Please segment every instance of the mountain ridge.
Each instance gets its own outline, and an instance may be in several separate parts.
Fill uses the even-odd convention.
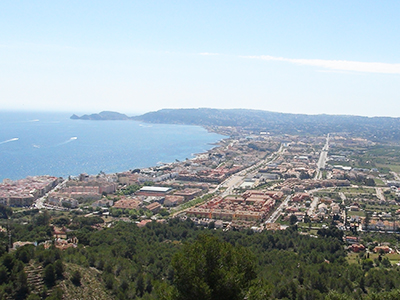
[[[373,140],[388,141],[400,141],[400,118],[386,117],[372,117],[349,115],[333,115],[323,114],[315,115],[283,113],[249,109],[184,108],[180,109],[162,109],[157,111],[149,112],[139,116],[129,117],[123,114],[112,112],[102,112],[98,114],[86,115],[77,118],[84,120],[135,120],[149,123],[193,125],[202,126],[209,126],[236,127],[241,128],[250,132],[265,131],[275,134],[289,134],[322,135],[329,133],[351,134],[357,136]]]

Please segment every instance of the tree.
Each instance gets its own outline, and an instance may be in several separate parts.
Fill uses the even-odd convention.
[[[325,298],[325,300],[351,300],[352,298],[347,295],[338,293],[337,291],[330,291],[328,295]]]
[[[54,285],[56,280],[56,275],[55,270],[53,264],[49,264],[45,267],[44,272],[44,274],[43,278],[46,285],[50,287]]]
[[[302,180],[311,178],[310,177],[310,176],[307,172],[303,171],[302,170],[299,176],[299,178]]]
[[[290,221],[290,225],[295,225],[297,222],[297,217],[293,214],[290,216],[289,223]]]
[[[366,211],[365,214],[365,218],[364,222],[365,226],[365,230],[368,231],[370,222],[370,218],[371,216],[369,211]]]
[[[2,204],[0,204],[0,218],[8,219],[8,218],[12,216],[13,212],[11,208]]]
[[[15,287],[15,295],[14,299],[18,300],[19,299],[25,299],[27,294],[29,293],[29,289],[27,281],[27,277],[26,273],[22,270],[23,271],[18,272],[15,282],[14,281]]]
[[[47,300],[62,300],[63,296],[63,291],[59,288],[55,288],[52,292],[50,296],[45,299]]]
[[[81,272],[80,274],[79,270],[75,270],[72,274],[72,275],[70,279],[72,283],[76,286],[80,286],[81,284]]]
[[[365,179],[365,185],[370,186],[374,186],[376,185],[374,179],[369,177]]]
[[[220,241],[218,238],[205,235],[201,235],[194,243],[184,245],[183,249],[175,255],[172,261],[172,265],[175,269],[174,284],[177,290],[177,299],[194,300],[200,299],[209,300],[230,300],[241,299],[248,290],[250,286],[250,282],[256,277],[254,261],[254,257],[247,249],[235,247],[228,243]]]
[[[136,290],[138,294],[139,297],[143,297],[144,292],[145,290],[145,286],[144,279],[142,274],[139,274],[139,275],[136,281]]]
[[[4,265],[0,265],[0,282],[2,283],[6,283],[8,280],[9,273],[7,269]]]
[[[57,226],[64,226],[69,224],[70,222],[69,218],[65,217],[66,216],[61,216],[61,217],[53,221],[53,224]]]
[[[61,259],[59,259],[55,261],[54,266],[55,273],[58,278],[62,278],[63,277],[64,267],[63,263],[62,263]]]
[[[39,213],[36,217],[34,221],[34,224],[37,226],[45,226],[49,225],[50,220],[50,216],[48,212],[46,211]]]

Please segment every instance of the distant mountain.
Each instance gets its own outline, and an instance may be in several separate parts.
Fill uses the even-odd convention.
[[[86,114],[80,117],[75,114],[73,114],[70,118],[70,119],[79,120],[131,120],[131,118],[124,114],[123,114],[116,112],[108,111],[104,111],[97,114],[86,115]]]
[[[293,114],[272,112],[259,110],[241,109],[222,109],[200,108],[198,109],[164,109],[132,117],[117,112],[105,111],[98,114],[84,115],[80,117],[74,114],[70,119],[89,120],[135,120],[150,123],[179,124],[206,126],[226,126],[239,127],[250,132],[265,131],[274,134],[322,135],[329,133],[349,134],[355,136],[367,138],[374,141],[386,142],[393,141],[400,141],[400,118],[380,117],[369,117],[342,115],[328,115],[324,114],[318,115]]]
[[[337,133],[350,134],[375,140],[384,141],[400,141],[400,118],[380,117],[369,117],[342,115],[312,115],[280,113],[257,110],[241,109],[222,109],[201,108],[197,109],[164,109],[133,117],[131,119],[152,123],[185,124],[190,125],[213,126],[234,126],[249,130],[260,131],[266,131],[277,134],[303,134],[318,135],[330,133]]]

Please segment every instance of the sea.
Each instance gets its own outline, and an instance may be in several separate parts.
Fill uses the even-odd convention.
[[[151,124],[135,121],[98,121],[70,120],[72,113],[28,112],[18,112],[0,111],[0,182],[6,178],[15,180],[37,175],[50,175],[60,177],[76,176],[82,173],[92,174],[121,172],[138,168],[144,168],[193,158],[196,154],[204,152],[214,147],[216,143],[226,137],[215,133],[211,133],[199,126],[194,126],[163,124]]]

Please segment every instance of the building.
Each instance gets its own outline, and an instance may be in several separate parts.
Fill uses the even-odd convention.
[[[161,205],[157,202],[154,202],[146,206],[146,209],[152,212],[152,213],[156,213],[161,209]]]
[[[356,253],[361,252],[359,251],[363,251],[365,250],[365,246],[361,244],[352,244],[348,249]]]
[[[142,202],[139,199],[135,198],[125,198],[115,202],[113,206],[114,208],[127,209],[138,209],[140,206]]]
[[[144,186],[137,192],[136,193],[137,195],[148,196],[164,196],[171,192],[172,190],[172,188],[168,187],[164,187],[148,186]]]
[[[186,189],[179,191],[175,192],[174,195],[178,196],[182,196],[184,197],[184,201],[188,201],[196,197],[201,195],[202,191],[201,189],[197,188],[186,188]]]
[[[109,207],[113,206],[113,201],[108,199],[101,199],[99,200],[98,200],[93,203],[92,202],[92,207]]]
[[[28,177],[17,181],[5,180],[0,185],[0,203],[5,205],[14,206],[28,206],[32,205],[35,200],[43,196],[57,185],[59,181],[59,178],[46,175],[44,176],[40,176]]]
[[[173,194],[175,195],[166,195],[165,198],[164,202],[164,206],[169,207],[174,207],[183,203],[185,199],[184,196],[180,196]]]
[[[372,250],[376,253],[381,253],[379,252],[387,253],[391,253],[391,250],[389,246],[378,246],[376,247]]]
[[[140,221],[142,222],[137,223],[137,226],[140,228],[144,227],[144,225],[145,227],[147,223],[151,223],[152,221],[153,220],[148,220],[149,219],[145,220]]]

